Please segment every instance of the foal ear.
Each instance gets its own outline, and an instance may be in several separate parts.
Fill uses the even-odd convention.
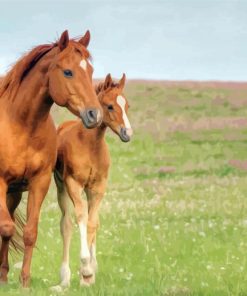
[[[112,78],[110,73],[106,76],[104,84],[104,89],[106,89],[110,86],[112,82]]]
[[[124,72],[123,75],[121,79],[120,78],[118,85],[119,83],[119,88],[122,89],[123,89],[125,84],[126,78],[126,76]]]
[[[58,42],[58,45],[61,51],[65,49],[68,45],[69,41],[69,37],[68,30],[65,30],[61,35],[61,36]]]
[[[85,47],[87,48],[88,44],[89,46],[90,39],[91,37],[90,32],[88,29],[85,34],[79,41],[79,43],[80,43]]]

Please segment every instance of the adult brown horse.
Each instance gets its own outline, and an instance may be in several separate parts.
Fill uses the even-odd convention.
[[[58,158],[54,175],[57,187],[58,197],[58,201],[62,212],[61,223],[61,232],[63,239],[63,260],[61,268],[61,284],[52,288],[57,289],[70,285],[69,252],[72,228],[70,213],[70,198],[73,202],[77,221],[80,230],[81,244],[81,268],[80,279],[81,285],[89,285],[95,282],[95,272],[97,267],[96,254],[96,233],[99,223],[99,208],[106,189],[110,160],[109,151],[105,139],[105,134],[107,127],[110,127],[120,138],[124,143],[130,141],[132,134],[132,129],[127,116],[128,106],[127,100],[123,93],[125,81],[125,74],[118,83],[112,81],[110,74],[108,74],[104,82],[99,84],[96,89],[99,100],[103,108],[103,120],[101,125],[93,130],[87,130],[77,121],[69,121],[62,124],[58,129]],[[82,195],[83,191],[85,191],[87,198],[83,200]]]
[[[9,242],[15,230],[14,212],[20,201],[24,190],[28,190],[27,221],[23,231],[24,248],[24,259],[20,279],[23,286],[28,286],[30,281],[30,267],[33,250],[36,240],[40,209],[50,183],[52,171],[56,160],[56,130],[52,119],[49,113],[54,102],[60,106],[65,106],[73,113],[81,118],[87,128],[96,127],[101,121],[101,107],[97,99],[92,83],[92,67],[88,61],[90,56],[86,47],[89,43],[90,35],[88,31],[80,40],[70,40],[66,30],[56,43],[37,46],[21,58],[6,75],[0,85],[0,223],[0,234],[2,238],[2,243],[0,253],[0,282],[7,282],[7,276],[9,268],[8,259]]]

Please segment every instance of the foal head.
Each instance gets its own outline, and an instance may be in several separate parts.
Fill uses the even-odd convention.
[[[69,40],[68,32],[66,30],[61,36],[57,43],[58,51],[56,58],[52,62],[48,70],[49,92],[52,98],[58,105],[67,107],[71,112],[80,117],[87,128],[92,128],[100,124],[102,119],[102,109],[97,99],[92,83],[93,68],[89,61],[90,55],[87,49],[90,39],[90,35],[89,30],[79,41]]]
[[[127,114],[129,106],[126,98],[123,93],[123,89],[125,84],[125,80],[126,78],[124,74],[118,83],[113,82],[110,73],[106,77],[104,82],[97,87],[96,93],[98,93],[98,97],[103,109],[103,124],[110,127],[115,133],[119,135],[120,139],[124,142],[129,142],[133,133]]]

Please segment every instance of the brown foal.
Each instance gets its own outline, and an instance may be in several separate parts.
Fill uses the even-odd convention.
[[[21,58],[6,75],[0,83],[0,207],[0,233],[2,240],[0,255],[0,282],[7,282],[7,276],[9,268],[8,258],[9,242],[15,230],[14,212],[21,199],[23,191],[28,190],[27,221],[23,231],[24,249],[24,259],[20,279],[23,286],[28,286],[30,281],[30,268],[33,250],[36,240],[40,209],[50,183],[52,173],[57,157],[56,129],[50,114],[50,109],[54,102],[59,105],[67,107],[71,112],[80,117],[87,128],[96,127],[101,121],[101,107],[99,103],[92,84],[92,67],[88,61],[89,53],[86,48],[90,39],[89,31],[79,40],[70,40],[66,30],[56,43],[37,46]]]
[[[77,222],[80,230],[81,246],[80,257],[81,261],[80,280],[81,285],[89,285],[95,282],[95,273],[97,268],[96,253],[96,232],[99,225],[99,212],[100,204],[106,189],[110,159],[108,147],[105,140],[105,133],[108,126],[120,137],[123,142],[128,142],[132,134],[132,130],[127,116],[128,102],[123,94],[123,90],[125,82],[125,74],[118,83],[114,83],[109,73],[104,82],[100,84],[96,87],[96,93],[103,109],[103,121],[101,125],[93,130],[87,130],[77,121],[72,121],[66,122],[58,128],[58,158],[55,173],[55,179],[57,187],[58,200],[62,213],[60,228],[63,239],[63,259],[61,269],[61,282],[59,287],[64,287],[69,286],[71,273],[69,266],[69,252],[72,228],[71,216],[69,208],[71,199],[73,203]],[[83,190],[86,194],[87,199],[82,197]]]

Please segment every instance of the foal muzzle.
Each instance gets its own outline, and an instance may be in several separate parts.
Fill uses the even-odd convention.
[[[121,127],[119,137],[120,135],[120,139],[124,142],[129,142],[133,133],[132,129],[128,129],[124,127]]]
[[[102,115],[100,109],[93,108],[89,108],[82,111],[80,113],[80,117],[85,127],[89,129],[94,128],[100,125],[102,121]]]

